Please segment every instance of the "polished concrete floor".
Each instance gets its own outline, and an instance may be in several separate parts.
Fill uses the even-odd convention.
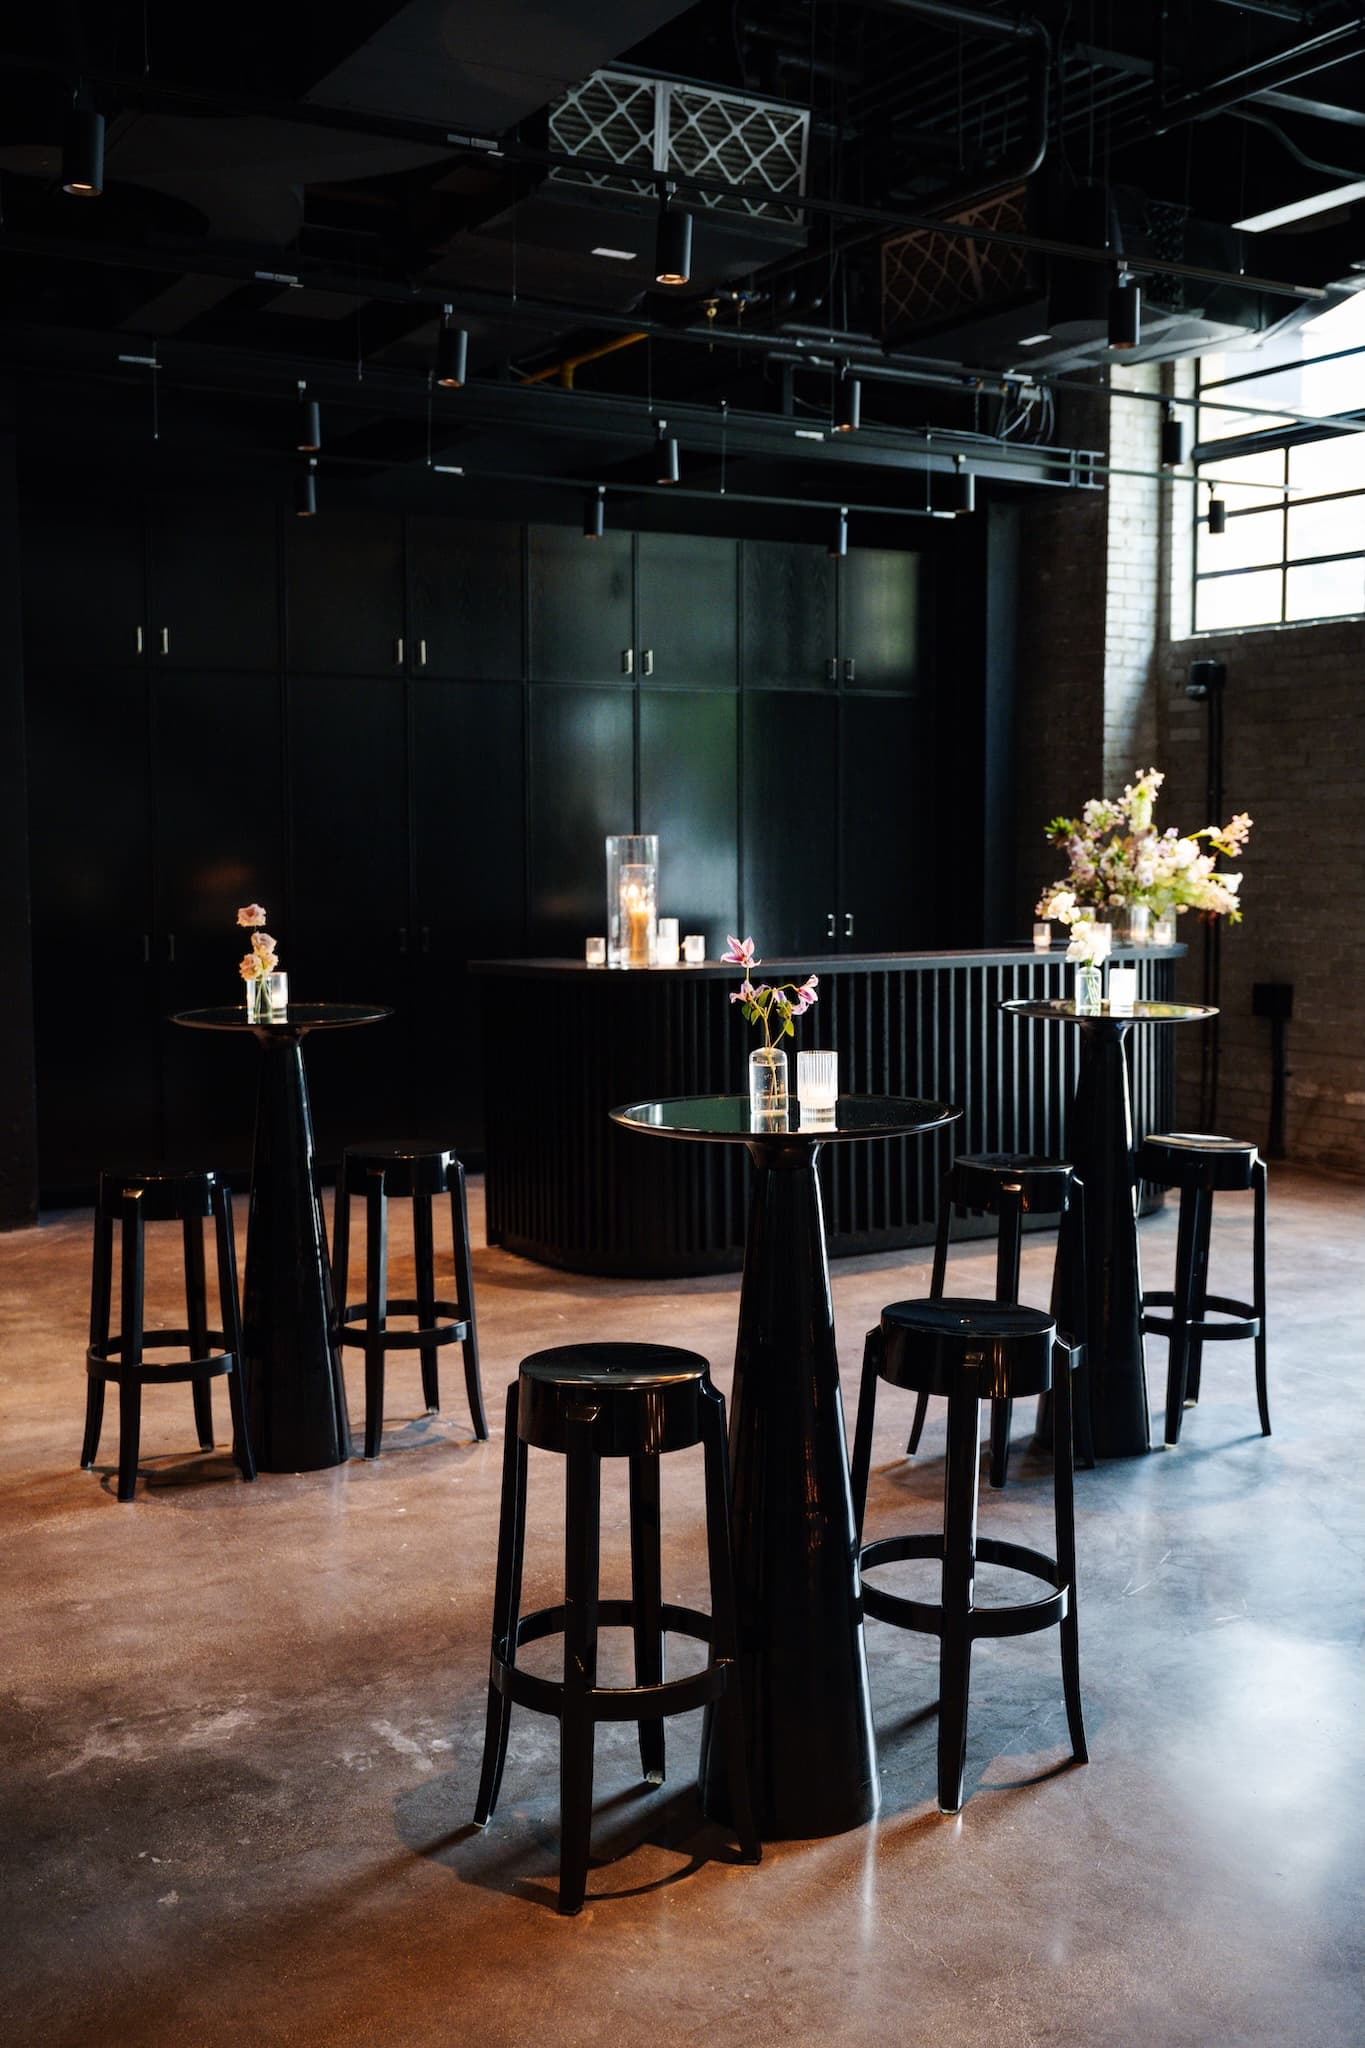
[[[1180,1448],[1079,1475],[1082,1667],[1091,1764],[1070,1769],[1054,1635],[982,1646],[975,1662],[965,1812],[945,1821],[934,1805],[935,1661],[930,1643],[869,1623],[868,1647],[884,1788],[879,1822],[838,1839],[773,1845],[752,1869],[695,1812],[696,1716],[672,1723],[669,1783],[643,1789],[630,1727],[599,1734],[594,1864],[582,1917],[556,1916],[556,1753],[554,1725],[516,1715],[500,1812],[486,1834],[470,1829],[481,1738],[501,1443],[472,1443],[457,1363],[445,1367],[441,1415],[421,1414],[415,1361],[393,1364],[382,1460],[241,1485],[225,1456],[195,1453],[186,1389],[147,1396],[140,1496],[124,1507],[113,1497],[113,1403],[99,1473],[79,1471],[89,1216],[74,1212],[0,1239],[0,1568],[4,1575],[0,2035],[8,2044],[572,2044],[970,2043],[1345,2046],[1362,2042],[1362,1207],[1360,1186],[1280,1169],[1272,1178],[1272,1439],[1258,1434],[1249,1345],[1214,1346]],[[482,1250],[475,1263],[490,1415],[527,1350],[588,1333],[672,1340],[707,1352],[727,1386],[738,1285],[729,1277],[660,1286],[567,1278]],[[900,1456],[907,1415],[885,1397],[879,1416],[868,1534],[933,1520],[942,1486],[940,1409],[914,1462]],[[926,1291],[926,1254],[841,1262],[833,1283],[850,1404],[863,1332],[885,1299]],[[666,1593],[704,1605],[697,1472],[689,1456],[667,1461]],[[1019,1415],[1010,1489],[984,1501],[983,1526],[1045,1541],[1049,1478]],[[554,1460],[533,1458],[530,1603],[554,1596],[560,1500]],[[1249,1250],[1247,1204],[1220,1197],[1214,1283],[1241,1293]],[[1141,1231],[1149,1285],[1173,1262],[1171,1210]],[[173,1323],[178,1247],[174,1225],[149,1283]],[[959,1291],[989,1291],[992,1248],[974,1245],[954,1270]],[[1050,1244],[1027,1243],[1025,1295],[1045,1300]],[[613,1486],[604,1505],[604,1546],[619,1568],[624,1504]]]

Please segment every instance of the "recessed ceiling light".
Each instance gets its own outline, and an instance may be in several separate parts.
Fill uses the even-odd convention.
[[[597,257],[620,261],[634,261],[638,252],[597,245],[590,252]]]
[[[1043,332],[1021,338],[1018,346],[1033,346],[1050,340],[1052,336],[1050,332]]]
[[[825,435],[822,430],[804,429],[794,429],[794,437],[823,442]]]
[[[1365,181],[1355,181],[1232,223],[1234,228],[1253,233],[1266,231],[1292,223],[1365,197]]]

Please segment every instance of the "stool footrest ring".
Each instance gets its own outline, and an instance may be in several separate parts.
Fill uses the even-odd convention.
[[[86,1370],[91,1377],[116,1382],[128,1375],[149,1383],[183,1383],[198,1379],[223,1376],[237,1367],[236,1354],[226,1349],[200,1357],[158,1364],[142,1360],[137,1362],[109,1355],[123,1352],[126,1340],[117,1335],[86,1349]],[[171,1346],[188,1346],[193,1338],[186,1329],[158,1329],[144,1334],[142,1345],[143,1351]],[[205,1333],[211,1343],[225,1344],[224,1332],[210,1330]]]
[[[386,1350],[419,1349],[423,1344],[462,1342],[468,1337],[470,1327],[466,1312],[459,1304],[438,1300],[430,1304],[436,1313],[452,1320],[413,1331],[372,1331],[366,1328],[352,1329],[348,1327],[366,1317],[369,1309],[365,1303],[345,1307],[337,1317],[335,1340],[338,1344],[359,1347],[377,1345]],[[385,1301],[384,1315],[416,1315],[422,1312],[419,1304],[413,1299],[397,1298]]]
[[[1252,1304],[1237,1299],[1207,1294],[1204,1306],[1234,1320],[1211,1322],[1204,1318],[1192,1318],[1182,1326],[1192,1337],[1202,1342],[1240,1340],[1260,1336],[1261,1321]],[[1146,1304],[1174,1307],[1174,1296],[1170,1291],[1161,1290],[1145,1293],[1142,1327],[1144,1333],[1172,1336],[1178,1326],[1174,1318],[1147,1315]]]
[[[977,1539],[976,1560],[1038,1577],[1057,1590],[1033,1601],[970,1609],[967,1628],[972,1639],[1026,1635],[1058,1624],[1069,1611],[1070,1586],[1062,1582],[1056,1559],[1026,1546],[990,1538]],[[863,1583],[862,1596],[864,1613],[916,1631],[942,1636],[944,1623],[942,1603],[909,1599]],[[860,1554],[860,1571],[913,1558],[944,1558],[944,1540],[941,1533],[886,1538],[864,1547]]]
[[[690,1711],[720,1698],[738,1667],[729,1658],[717,1660],[699,1672],[645,1686],[585,1688],[574,1697],[585,1703],[593,1721],[640,1721]],[[546,1678],[517,1667],[511,1653],[528,1643],[564,1632],[567,1610],[562,1604],[525,1614],[516,1626],[514,1646],[506,1636],[494,1640],[489,1678],[498,1691],[511,1702],[562,1719],[567,1691],[564,1681]],[[711,1642],[712,1617],[691,1608],[663,1603],[659,1609],[662,1631]],[[598,1627],[628,1627],[634,1624],[635,1603],[629,1599],[610,1599],[597,1602]]]

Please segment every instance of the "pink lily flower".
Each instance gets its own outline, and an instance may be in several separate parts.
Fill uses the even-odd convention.
[[[748,968],[755,963],[755,946],[752,937],[741,940],[733,936],[727,935],[727,951],[721,956],[724,963],[739,965]]]

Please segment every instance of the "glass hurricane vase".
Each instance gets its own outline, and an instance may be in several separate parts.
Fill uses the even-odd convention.
[[[780,1048],[760,1047],[751,1051],[749,1058],[749,1094],[751,1114],[755,1121],[785,1116],[788,1109],[788,1065],[786,1052]]]
[[[1077,965],[1075,988],[1075,1010],[1078,1015],[1101,1015],[1103,978],[1101,968],[1092,963],[1082,962]]]
[[[249,1022],[268,1021],[272,1014],[270,998],[269,977],[257,976],[245,982],[245,996],[247,1017]]]

